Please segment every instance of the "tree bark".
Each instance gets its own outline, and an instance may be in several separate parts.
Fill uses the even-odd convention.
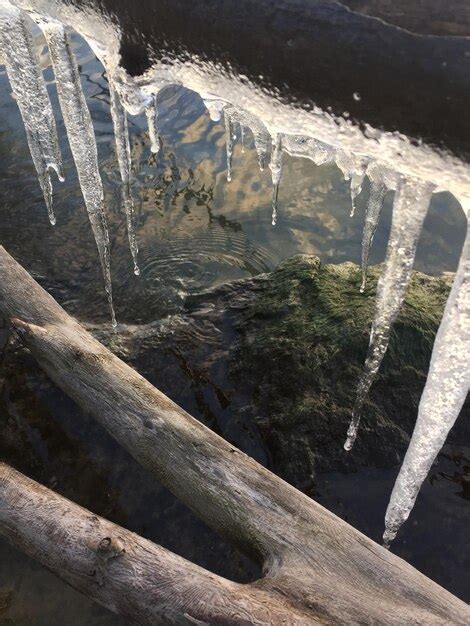
[[[300,615],[307,615],[310,623],[377,623],[470,624],[470,611],[466,605],[399,558],[382,548],[248,457],[194,419],[98,342],[61,308],[4,249],[0,247],[0,311],[20,335],[41,366],[60,387],[96,418],[121,445],[210,526],[263,563],[264,577],[249,587],[260,593],[277,593],[286,598]],[[241,623],[235,619],[225,622],[215,620],[211,623]],[[271,614],[264,623],[277,623]]]
[[[139,624],[258,624],[308,624],[313,622],[290,605],[288,599],[258,589],[254,586],[233,583],[211,573],[157,545],[82,508],[0,462],[0,532],[15,546],[37,560],[81,592],[115,612],[127,616]]]

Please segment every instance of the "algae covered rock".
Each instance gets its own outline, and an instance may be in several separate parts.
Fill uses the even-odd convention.
[[[271,454],[275,469],[290,481],[306,489],[315,469],[353,469],[359,465],[390,466],[398,463],[407,445],[416,417],[418,404],[429,364],[434,339],[449,290],[449,282],[414,272],[403,308],[393,328],[389,349],[365,407],[360,433],[352,452],[346,453],[342,447],[354,400],[356,387],[364,362],[374,310],[375,289],[380,267],[372,268],[365,294],[360,294],[360,272],[355,264],[323,265],[314,257],[296,256],[283,263],[266,281],[263,288],[241,314],[236,327],[239,334],[236,356],[232,353],[231,374],[241,385],[252,389],[253,407],[252,415]],[[461,444],[465,433],[459,435]],[[464,425],[460,417],[461,431]]]
[[[351,453],[342,450],[359,376],[363,366],[374,308],[375,289],[380,267],[371,268],[366,293],[360,294],[360,269],[353,264],[322,265],[317,257],[298,255],[284,262],[273,272],[248,279],[231,282],[187,298],[182,312],[146,325],[120,327],[117,334],[105,326],[91,328],[95,335],[149,380],[197,418],[293,484],[308,492],[313,488],[315,471],[356,469],[360,467],[390,467],[398,464],[410,437],[430,359],[432,347],[449,289],[448,281],[415,272],[402,310],[395,324],[387,354],[367,402],[358,439]],[[7,413],[17,416],[9,424],[27,424],[29,407],[36,406],[34,424],[38,419],[37,406],[47,404],[47,413],[63,426],[62,412],[78,415],[79,409],[53,386],[19,344],[11,342],[3,360],[3,400],[8,399]],[[470,442],[469,425],[461,416],[452,434],[461,444]],[[44,458],[44,447],[59,450],[52,428],[43,426],[49,442],[36,445]],[[105,450],[100,457],[100,476],[115,472]],[[3,436],[13,448],[20,437]],[[18,447],[17,454],[24,458],[25,452]],[[10,446],[7,456],[16,455]],[[86,447],[92,445],[84,440],[80,445]],[[468,402],[462,413],[469,414]]]

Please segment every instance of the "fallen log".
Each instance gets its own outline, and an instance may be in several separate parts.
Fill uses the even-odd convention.
[[[262,591],[255,586],[238,584],[224,579],[143,538],[84,509],[23,475],[4,463],[0,463],[0,531],[14,546],[40,562],[78,590],[114,612],[131,618],[134,623],[154,625],[159,624],[299,624],[316,623],[301,614],[282,596]]]
[[[311,623],[318,621],[330,623],[469,623],[470,611],[466,605],[395,556],[382,548],[242,453],[194,419],[94,339],[54,301],[4,249],[0,247],[0,311],[20,335],[41,366],[58,385],[96,418],[121,445],[210,526],[263,563],[264,577],[249,587],[262,593],[278,594],[287,599],[291,607]],[[243,624],[236,615],[224,622],[214,617],[212,623]],[[274,610],[263,623],[277,623]],[[251,615],[247,623],[258,623]],[[13,525],[10,536],[16,533]]]

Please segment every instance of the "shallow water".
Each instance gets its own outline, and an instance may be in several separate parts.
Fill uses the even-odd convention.
[[[101,67],[87,46],[75,35],[73,39],[96,132],[110,228],[114,296],[118,321],[134,324],[148,322],[178,310],[187,294],[236,278],[252,276],[273,269],[280,261],[298,252],[316,254],[325,262],[360,261],[362,225],[367,188],[360,197],[355,218],[349,218],[350,202],[349,186],[335,165],[316,167],[312,162],[286,156],[280,189],[277,226],[271,226],[271,179],[269,169],[260,173],[251,137],[246,133],[244,154],[238,141],[234,151],[232,183],[226,181],[224,124],[212,122],[199,96],[179,88],[168,88],[159,99],[159,125],[164,148],[156,158],[150,152],[145,116],[129,119],[134,171],[133,192],[136,203],[140,277],[135,277],[120,202],[119,173],[114,150],[108,87]],[[69,312],[88,322],[108,322],[108,312],[97,253],[61,121],[51,69],[46,70],[64,157],[66,182],[55,186],[56,228],[51,226],[28,150],[21,119],[4,73],[0,72],[0,243],[45,285]],[[465,550],[465,518],[468,514],[469,449],[454,447],[447,449],[433,475],[424,488],[409,524],[392,549],[455,593],[469,601],[468,567],[470,556]],[[0,624],[121,624],[117,618],[78,595],[40,567],[1,542],[0,547]],[[353,475],[327,474],[318,476],[317,497],[324,504],[378,541],[383,528],[383,513],[396,470],[364,470]],[[465,219],[457,202],[447,193],[435,194],[418,249],[416,268],[434,274],[455,271],[465,230]],[[154,495],[165,500],[168,516],[152,518],[151,504],[133,501],[124,485],[115,477],[104,514],[175,549],[171,537],[152,525],[171,523],[174,504],[166,496]],[[371,254],[371,264],[383,261],[391,217],[391,197],[389,193]],[[186,532],[186,542],[197,541],[197,534],[206,532],[189,516],[173,532]],[[212,559],[200,562],[223,573],[223,553],[220,549]],[[100,443],[111,445],[98,430],[94,455],[99,458]],[[257,570],[245,561],[239,561],[250,578]],[[125,512],[115,517],[116,507]]]

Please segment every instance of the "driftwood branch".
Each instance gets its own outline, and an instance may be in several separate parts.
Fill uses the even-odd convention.
[[[100,344],[61,308],[4,249],[0,247],[0,311],[21,336],[42,367],[59,386],[97,419],[120,444],[209,525],[263,563],[265,576],[246,588],[288,599],[293,611],[291,621],[295,621],[295,610],[309,622],[374,623],[466,624],[470,622],[470,611],[466,605],[403,561],[376,544],[316,503],[271,473],[198,422]],[[211,623],[243,624],[235,615],[231,621],[219,621],[214,617]],[[262,623],[276,623],[274,608]]]
[[[86,510],[49,490],[0,462],[0,531],[15,546],[40,562],[84,594],[117,613],[131,617],[134,622],[141,624],[305,624],[310,622],[285,599],[251,586],[234,583],[215,575],[155,544]]]

